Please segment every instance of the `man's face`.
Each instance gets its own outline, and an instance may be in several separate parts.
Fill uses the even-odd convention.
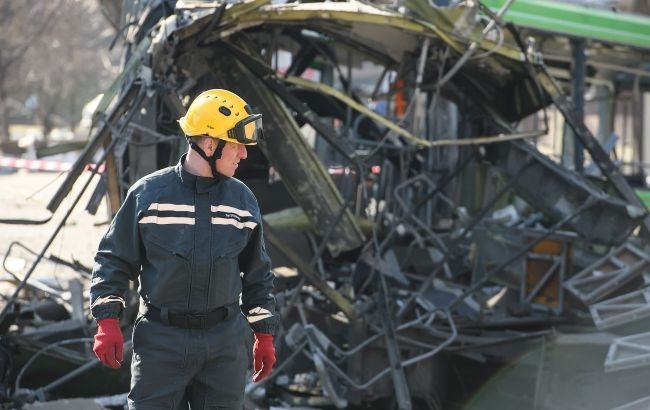
[[[247,150],[245,145],[238,144],[230,142],[226,142],[221,154],[221,158],[216,161],[216,168],[219,173],[227,177],[232,177],[236,170],[240,161],[247,158]]]

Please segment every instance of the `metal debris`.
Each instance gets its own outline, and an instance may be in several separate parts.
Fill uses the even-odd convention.
[[[105,195],[114,213],[130,184],[145,174],[176,162],[185,145],[175,122],[192,96],[205,88],[226,87],[244,96],[265,117],[265,140],[252,150],[238,174],[258,196],[264,217],[266,238],[277,273],[276,297],[283,322],[277,339],[278,362],[270,378],[246,388],[247,408],[455,408],[466,402],[491,375],[529,349],[542,349],[534,363],[544,370],[528,372],[538,390],[516,402],[499,401],[502,408],[557,408],[557,400],[546,399],[562,376],[553,350],[593,341],[580,334],[645,318],[648,303],[620,313],[618,302],[627,308],[645,293],[650,218],[648,212],[602,146],[575,114],[573,105],[548,70],[533,40],[522,41],[516,27],[502,22],[509,3],[495,14],[476,2],[442,9],[424,1],[279,3],[262,0],[227,2],[162,1],[123,3],[125,64],[122,73],[100,103],[89,140],[46,209],[55,214],[89,162],[104,163],[88,208],[92,213]],[[28,279],[35,266],[45,258],[51,239],[28,269],[0,315],[2,326],[3,401],[16,404],[66,395],[60,388],[78,374],[106,376],[87,346],[94,327],[85,314],[79,284],[68,299]],[[603,177],[597,182],[548,158],[531,142],[549,129],[518,130],[513,124],[534,113],[544,112],[551,103],[560,111]],[[30,350],[34,357],[79,366],[50,380],[25,387],[10,369],[15,352]],[[44,325],[32,304],[35,291],[55,296],[71,317]],[[135,293],[121,323],[128,329],[137,312]],[[112,385],[128,389],[126,365]],[[121,393],[96,390],[96,396]],[[618,365],[610,360],[603,371]]]

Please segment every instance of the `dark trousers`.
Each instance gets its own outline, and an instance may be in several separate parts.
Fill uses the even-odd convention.
[[[128,398],[129,410],[138,410],[223,409],[242,409],[246,375],[250,359],[250,350],[251,330],[243,314],[237,313],[226,320],[205,329],[184,329],[150,320],[140,315],[136,321],[133,331],[133,358],[131,368],[131,388]]]

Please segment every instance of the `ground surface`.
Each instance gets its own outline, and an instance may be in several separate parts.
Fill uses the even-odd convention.
[[[91,215],[85,210],[88,200],[98,181],[96,175],[60,230],[55,232],[91,174],[86,172],[77,180],[72,191],[63,201],[53,215],[45,208],[63,182],[66,175],[52,172],[14,171],[0,170],[0,219],[11,219],[44,220],[51,216],[50,221],[44,224],[33,225],[0,223],[0,256],[2,260],[0,291],[4,294],[15,290],[15,280],[10,273],[21,277],[35,266],[32,278],[51,284],[56,284],[65,287],[66,281],[80,276],[76,271],[61,264],[53,263],[48,259],[54,256],[70,262],[76,261],[84,266],[91,267],[95,251],[101,237],[107,228],[108,214],[105,201],[100,204],[96,215]],[[43,258],[39,263],[33,264],[50,240]]]

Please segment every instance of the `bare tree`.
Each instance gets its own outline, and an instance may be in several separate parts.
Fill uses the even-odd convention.
[[[9,100],[11,93],[20,87],[14,82],[18,73],[17,69],[33,41],[43,34],[62,2],[49,3],[41,7],[33,7],[30,1],[25,2],[4,2],[0,7],[0,119],[1,125],[0,130],[3,140],[8,139],[10,101]]]
[[[21,109],[43,127],[43,134],[46,138],[53,127],[66,125],[71,127],[78,121],[83,104],[105,88],[109,82],[116,74],[116,57],[110,54],[108,47],[115,32],[102,14],[99,3],[80,0],[60,0],[53,2],[44,2],[37,0],[23,0],[18,2],[8,1],[1,2],[0,7],[0,131],[4,140],[9,138],[8,128],[10,117],[19,113]]]

